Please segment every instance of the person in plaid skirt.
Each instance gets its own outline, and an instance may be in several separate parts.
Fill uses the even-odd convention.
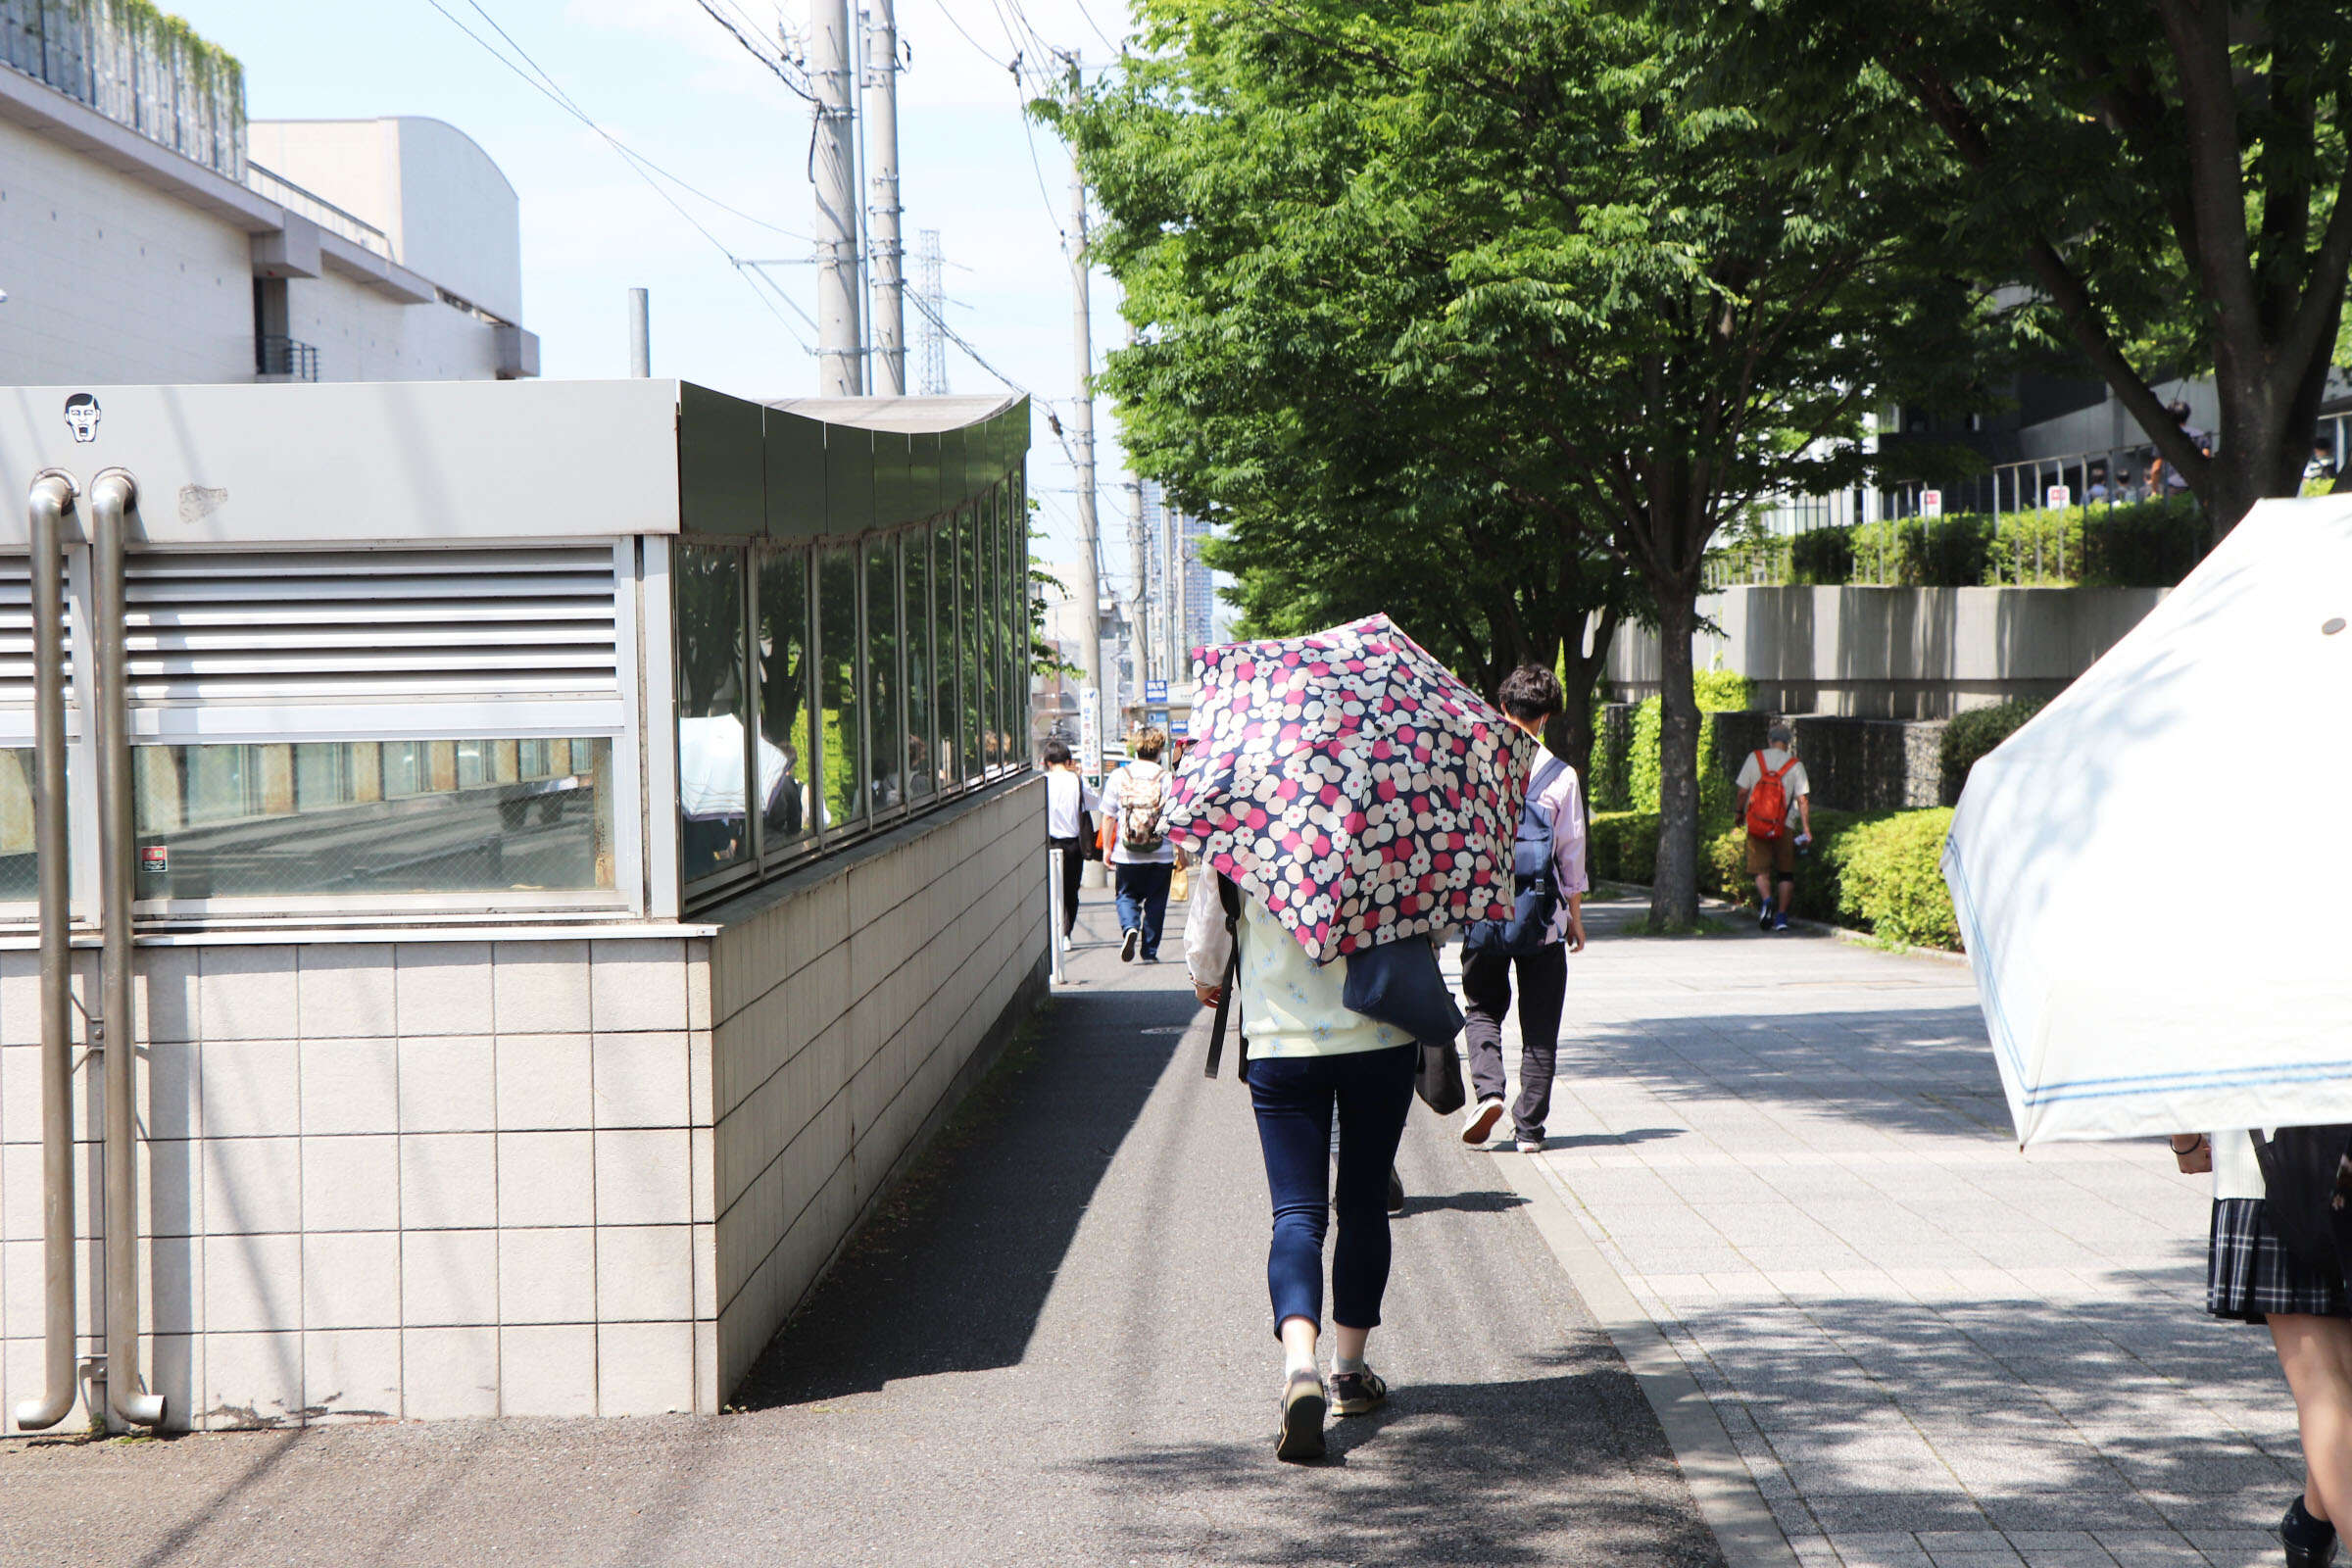
[[[2301,1263],[2282,1244],[2266,1215],[2264,1179],[2248,1132],[2237,1130],[2205,1135],[2175,1135],[2170,1144],[2180,1171],[2215,1176],[2208,1263],[2208,1311],[2224,1319],[2268,1325],[2296,1407],[2307,1471],[2306,1491],[2289,1504],[2279,1528],[2287,1568],[2328,1568],[2337,1554],[2335,1520],[2352,1513],[2352,1312],[2342,1279]]]

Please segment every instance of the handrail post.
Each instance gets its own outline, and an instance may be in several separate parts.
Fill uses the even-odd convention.
[[[135,480],[118,468],[96,476],[90,488],[93,519],[93,629],[100,830],[101,989],[104,1037],[104,1218],[106,1382],[110,1425],[158,1427],[165,1420],[166,1402],[160,1396],[138,1392],[138,1246],[134,1099],[137,1050],[132,1004],[132,906],[135,894],[135,823],[124,656],[126,610],[124,579],[126,518],[137,495]]]
[[[77,1346],[73,1152],[69,846],[66,777],[63,517],[75,494],[71,478],[52,471],[35,480],[28,499],[29,591],[33,636],[35,714],[35,777],[33,804],[39,931],[38,944],[44,1261],[44,1393],[19,1401],[14,1412],[21,1430],[43,1431],[62,1421],[75,1403]]]

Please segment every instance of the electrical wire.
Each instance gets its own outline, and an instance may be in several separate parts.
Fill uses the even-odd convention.
[[[771,57],[753,42],[751,38],[708,0],[695,0],[700,9],[733,37],[743,49],[780,80],[788,89],[812,105],[818,102],[813,92],[790,74],[782,61]]]
[[[571,114],[610,144],[657,195],[726,258],[739,275],[744,272],[733,252],[647,172],[652,167],[605,129],[568,98],[562,88],[481,6],[478,0],[466,0],[530,67],[527,73],[486,39],[474,31],[438,0],[426,0],[427,4],[441,14],[469,38],[521,78]],[[785,329],[788,336],[805,352],[813,355],[813,351],[768,298],[767,292],[747,278],[747,284],[763,306]],[[778,229],[794,239],[807,237]],[[716,206],[726,206],[704,195]]]
[[[815,243],[811,237],[738,209],[677,175],[621,141],[582,109],[476,0],[466,0],[513,49],[525,65],[519,65],[437,0],[425,2],[516,75],[599,136],[643,174],[654,174],[712,207],[761,228],[807,243]]]

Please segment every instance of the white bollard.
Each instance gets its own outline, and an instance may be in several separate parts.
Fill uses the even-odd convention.
[[[1052,984],[1058,985],[1065,983],[1064,958],[1063,913],[1064,858],[1068,852],[1057,848],[1048,848],[1049,873],[1048,891]]]

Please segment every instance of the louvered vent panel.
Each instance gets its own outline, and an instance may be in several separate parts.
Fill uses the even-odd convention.
[[[34,698],[31,606],[28,561],[23,556],[0,556],[0,708],[31,709]],[[66,612],[67,687],[65,696],[70,709],[74,701],[71,680],[74,629],[70,612]],[[61,587],[61,611],[68,604]]]
[[[413,700],[610,696],[618,690],[613,564],[609,546],[509,550],[141,554],[128,561],[126,646],[131,700],[138,705],[237,702]]]

